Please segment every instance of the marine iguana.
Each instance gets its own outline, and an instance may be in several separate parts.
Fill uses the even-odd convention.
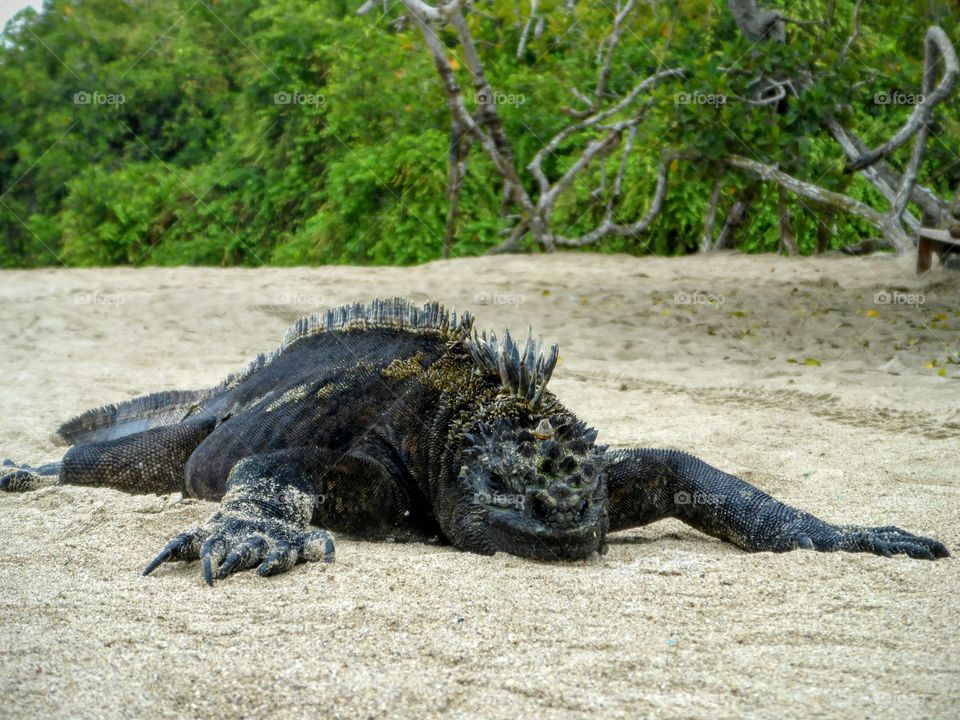
[[[144,569],[146,575],[167,561],[200,559],[206,583],[254,566],[261,577],[282,572],[303,561],[334,560],[333,530],[369,539],[438,540],[480,554],[503,552],[546,560],[583,558],[606,550],[608,533],[672,517],[748,551],[840,550],[933,559],[950,555],[943,543],[892,527],[835,526],[783,503],[741,480],[680,451],[647,449],[615,450],[596,444],[597,434],[546,389],[558,360],[558,346],[545,347],[528,336],[522,348],[508,333],[477,335],[470,313],[447,312],[436,302],[418,306],[401,298],[338,307],[295,322],[275,352],[258,356],[245,370],[206,390],[156,393],[88,411],[60,426],[57,434],[72,446],[60,462],[40,467],[7,463],[0,484],[7,491],[31,490],[52,483],[111,487],[132,493],[174,493],[221,502],[219,510],[204,524],[174,537]]]

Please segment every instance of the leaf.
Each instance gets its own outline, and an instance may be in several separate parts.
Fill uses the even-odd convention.
[[[865,313],[866,318],[867,317],[879,317],[880,314],[878,310],[873,309],[869,310]]]
[[[808,366],[820,367],[821,363],[818,359],[814,358],[805,358],[804,364]]]

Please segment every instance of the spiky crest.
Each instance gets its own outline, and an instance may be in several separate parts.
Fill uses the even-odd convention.
[[[550,346],[549,351],[545,350],[542,340],[533,341],[532,330],[528,332],[522,356],[518,345],[511,336],[509,332],[505,330],[502,341],[498,339],[495,333],[491,333],[488,340],[486,332],[478,336],[476,332],[466,341],[466,345],[473,358],[482,368],[499,375],[503,386],[510,394],[528,401],[533,408],[540,405],[548,382],[558,361],[559,347],[555,344]]]

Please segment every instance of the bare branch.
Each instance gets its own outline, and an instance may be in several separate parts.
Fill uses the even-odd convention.
[[[824,206],[821,211],[817,213],[816,241],[815,254],[822,254],[828,250],[834,233],[834,220],[836,212],[834,208],[828,206]]]
[[[421,0],[401,0],[416,22],[433,57],[435,66],[441,78],[446,93],[452,122],[470,134],[483,148],[510,190],[516,203],[531,220],[531,230],[542,246],[549,250],[539,219],[534,216],[534,207],[521,182],[508,144],[503,136],[495,110],[483,116],[491,132],[485,132],[483,128],[466,109],[461,90],[446,54],[446,49],[434,30],[428,18],[420,12]],[[471,68],[475,84],[484,87],[492,94],[484,77],[472,41],[464,49],[468,64],[475,63]],[[450,14],[452,22],[458,17],[462,27],[469,35],[456,1],[444,6],[444,12]],[[478,111],[485,106],[480,104]]]
[[[748,171],[769,182],[774,182],[801,196],[809,198],[823,204],[831,205],[861,218],[884,234],[899,252],[906,252],[912,245],[912,240],[904,232],[898,223],[891,222],[889,215],[883,215],[871,207],[851,197],[827,190],[819,186],[793,177],[774,167],[741,156],[734,155],[726,157],[726,162],[730,165]]]
[[[746,219],[758,187],[758,183],[751,183],[738,197],[727,216],[723,227],[712,249],[727,249],[734,246],[736,235]]]
[[[892,205],[896,194],[896,188],[901,187],[902,177],[896,173],[883,161],[879,161],[860,171]],[[927,188],[915,183],[911,193],[910,200],[918,205],[925,214],[935,218],[934,224],[939,224],[947,211],[947,202],[939,198]],[[866,152],[866,146],[856,135],[841,126],[835,118],[830,118],[827,122],[827,128],[849,158],[856,158]],[[913,232],[920,226],[920,222],[907,209],[903,215],[904,224]]]
[[[785,41],[785,29],[781,12],[759,8],[754,0],[728,0],[728,4],[737,26],[748,39],[755,42],[766,40],[773,40],[781,43]]]
[[[702,233],[699,247],[701,252],[709,251],[712,247],[713,243],[713,234],[716,218],[717,208],[719,200],[722,177],[722,172],[719,172],[714,176],[704,220],[704,227]]]
[[[522,239],[528,231],[528,227],[526,222],[522,221],[514,225],[506,239],[496,246],[487,251],[486,254],[496,254],[512,252],[517,249]]]
[[[772,79],[763,78],[766,82],[758,93],[758,98],[742,97],[738,95],[733,96],[748,105],[757,106],[775,105],[786,97],[786,88],[790,87],[792,94],[797,95],[796,91],[793,89],[791,80],[780,81]],[[752,86],[756,82],[750,82],[747,87]]]
[[[923,82],[923,100],[917,103],[906,124],[881,146],[847,163],[847,171],[860,170],[889,155],[908,141],[921,127],[927,125],[933,110],[936,105],[949,96],[960,72],[957,55],[945,32],[939,26],[932,26],[928,29],[925,41],[925,66]],[[934,76],[938,58],[944,61],[944,70],[940,82],[934,87]]]
[[[524,52],[525,52],[530,30],[534,22],[537,17],[537,13],[539,0],[530,0],[531,9],[530,14],[523,28],[518,46],[516,55],[517,59],[522,59]]]
[[[466,171],[466,164],[470,146],[469,138],[466,131],[457,122],[452,122],[448,162],[448,186],[447,191],[449,206],[444,236],[444,258],[449,258],[453,240],[456,234],[456,227],[458,216],[460,194]]]
[[[620,141],[620,133],[611,130],[604,138],[597,140],[591,140],[581,154],[559,180],[549,187],[546,192],[541,193],[538,208],[543,216],[549,215],[559,195],[568,188],[578,174],[586,168],[594,159],[606,156],[616,148]]]
[[[515,200],[524,210],[531,211],[533,206],[521,183],[514,161],[511,147],[504,133],[496,107],[494,92],[486,78],[484,69],[471,34],[458,3],[452,1],[445,10],[458,35],[468,69],[473,80],[477,96],[477,120],[488,129],[491,138],[507,169],[506,176]]]
[[[595,229],[577,238],[570,238],[562,236],[554,236],[555,243],[560,246],[571,247],[581,247],[592,244],[609,235],[613,235],[621,237],[629,237],[646,231],[662,210],[663,203],[666,195],[670,163],[677,159],[680,155],[676,153],[672,153],[663,158],[659,166],[657,183],[651,203],[647,211],[641,219],[628,225],[620,225],[615,223],[608,217]]]
[[[459,6],[461,0],[453,0],[445,5],[437,6],[430,5],[420,0],[401,0],[405,7],[418,17],[434,21],[443,19],[452,9]],[[357,11],[357,14],[362,16],[369,13],[377,4],[377,0],[366,0]]]
[[[842,61],[854,43],[858,38],[860,34],[860,13],[862,2],[862,0],[857,0],[854,11],[853,24],[853,31],[846,41],[839,54],[838,59],[838,63]]]
[[[902,181],[890,212],[891,222],[899,222],[917,179],[929,129],[929,123],[936,100],[937,91],[949,81],[941,97],[946,97],[952,89],[960,70],[955,52],[945,33],[938,27],[934,26],[928,30],[925,46],[925,64],[922,88],[924,98],[921,104],[925,111],[921,113],[913,151],[903,175]],[[939,59],[943,59],[946,66],[942,83],[935,90],[936,68]],[[948,80],[948,74],[953,76]],[[926,106],[929,98],[930,105]]]
[[[799,251],[791,223],[791,219],[787,202],[786,191],[782,185],[778,187],[778,198],[777,207],[780,241],[782,248],[786,250],[787,254],[792,256],[799,254]]]
[[[614,183],[613,196],[612,200],[618,200],[622,192],[622,184],[626,169],[628,157],[632,150],[637,130],[635,125],[629,128],[627,140],[623,148],[621,156],[621,160]]]
[[[684,77],[683,69],[670,69],[660,71],[650,76],[639,83],[617,104],[601,112],[597,112],[581,122],[569,126],[555,135],[546,145],[537,152],[527,167],[537,180],[543,193],[548,192],[550,184],[542,170],[542,162],[547,155],[554,153],[561,143],[575,133],[591,128],[633,104],[638,96],[643,92],[651,88],[664,79],[674,77]]]
[[[571,92],[577,99],[586,104],[589,105],[592,100],[586,96],[576,88],[571,88]],[[567,109],[568,115],[571,112]]]
[[[598,57],[599,70],[593,99],[588,102],[588,106],[585,110],[565,109],[566,113],[577,118],[584,118],[596,112],[602,104],[612,68],[612,60],[621,39],[626,21],[635,9],[636,0],[627,0],[625,6],[616,13],[611,33],[601,42]]]

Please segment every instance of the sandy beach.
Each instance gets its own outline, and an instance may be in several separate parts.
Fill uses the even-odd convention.
[[[130,496],[108,489],[55,487],[0,498],[0,717],[158,717],[513,718],[956,717],[960,689],[960,276],[935,271],[918,278],[908,260],[830,256],[804,259],[730,254],[672,259],[570,254],[450,260],[412,268],[112,269],[0,272],[0,457],[31,464],[59,459],[63,452],[49,437],[59,423],[84,409],[155,390],[208,387],[278,343],[291,321],[324,307],[395,294],[476,312],[478,327],[525,333],[528,326],[561,346],[561,361],[550,387],[612,446],[679,447],[833,523],[892,524],[945,541],[955,558],[934,562],[841,553],[746,554],[673,520],[613,535],[608,555],[555,565],[504,555],[481,557],[434,545],[365,543],[339,536],[335,565],[307,564],[270,580],[244,572],[208,589],[196,563],[170,565],[145,578],[139,572],[171,536],[204,522],[216,505],[172,496]]]

